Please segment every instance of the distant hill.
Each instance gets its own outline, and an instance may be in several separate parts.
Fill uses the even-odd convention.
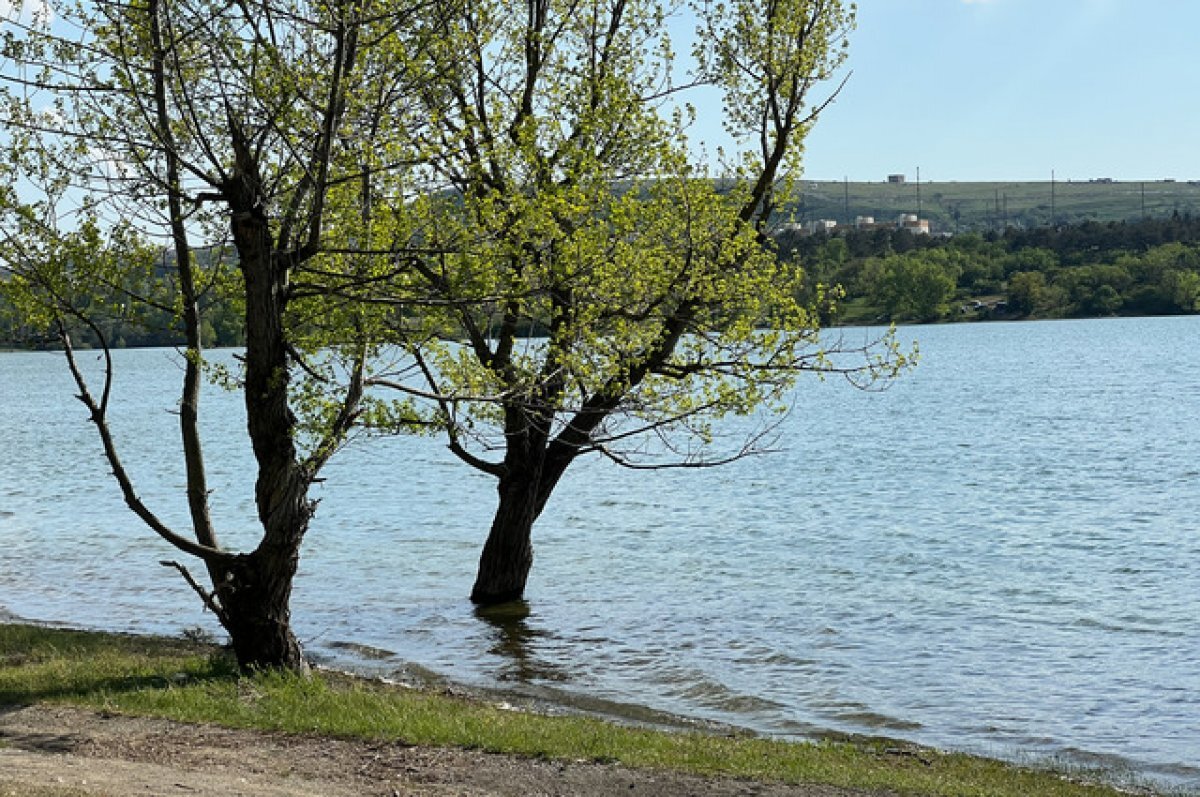
[[[1176,214],[1200,217],[1200,181],[1179,182],[1163,181],[1027,182],[926,182],[918,183],[803,181],[799,203],[787,209],[800,223],[822,219],[836,220],[840,226],[853,222],[857,216],[873,216],[877,222],[894,222],[900,214],[916,213],[930,220],[934,234],[1068,225],[1089,221],[1133,221],[1145,218],[1165,218]]]

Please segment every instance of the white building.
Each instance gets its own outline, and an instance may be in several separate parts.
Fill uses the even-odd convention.
[[[906,229],[915,234],[922,234],[927,235],[931,232],[929,219],[921,219],[915,214],[901,214],[898,218],[896,224],[897,229]]]

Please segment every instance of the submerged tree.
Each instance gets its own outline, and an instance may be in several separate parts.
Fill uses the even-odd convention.
[[[300,286],[308,275],[361,272],[374,267],[372,259],[340,224],[370,215],[364,183],[392,166],[373,156],[384,119],[405,120],[403,80],[414,75],[393,62],[419,50],[430,27],[419,29],[410,4],[357,0],[252,0],[232,4],[205,0],[127,0],[56,8],[52,19],[28,20],[15,14],[6,22],[3,119],[11,137],[4,202],[4,288],[28,314],[57,328],[77,385],[127,504],[160,538],[204,563],[210,587],[203,587],[182,564],[173,563],[226,628],[241,666],[303,669],[303,655],[291,627],[289,601],[301,544],[316,506],[308,490],[367,406],[363,394],[373,335],[370,314]],[[180,453],[185,464],[189,534],[174,530],[139,497],[108,423],[113,368],[103,318],[149,301],[127,289],[131,270],[160,277],[184,338],[185,373],[179,401]],[[244,311],[245,349],[242,370],[224,377],[244,394],[247,433],[257,462],[255,496],[261,537],[255,549],[240,553],[223,547],[212,519],[199,421],[205,362],[202,346],[202,306],[220,285]],[[104,349],[103,385],[94,392],[73,356],[71,332],[88,328]]]
[[[429,231],[434,257],[403,257],[405,267],[390,284],[396,298],[422,296],[427,309],[398,316],[397,339],[412,355],[421,378],[386,383],[425,405],[459,459],[497,479],[499,500],[470,597],[483,605],[521,597],[533,559],[531,528],[568,468],[580,455],[600,454],[630,468],[713,464],[751,452],[759,442],[753,435],[723,454],[711,449],[714,421],[730,414],[785,411],[794,382],[804,372],[843,373],[862,386],[893,375],[906,364],[889,337],[876,346],[845,348],[819,335],[816,310],[800,303],[804,273],[774,256],[768,229],[776,204],[798,176],[801,142],[820,109],[808,95],[840,65],[854,11],[838,0],[745,0],[696,4],[698,69],[685,85],[679,85],[664,22],[679,7],[653,0],[527,0],[519,5],[487,0],[445,5],[447,30],[430,57],[439,66],[418,94],[430,124],[419,148],[425,176],[440,189],[391,207],[396,216]],[[696,165],[685,134],[692,111],[682,102],[686,89],[704,85],[723,92],[727,128],[745,149],[727,154],[718,174]]]

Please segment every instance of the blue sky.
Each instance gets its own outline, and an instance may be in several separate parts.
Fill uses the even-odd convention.
[[[806,179],[882,180],[890,173],[906,173],[911,180],[920,166],[922,180],[1049,180],[1053,169],[1058,179],[1200,179],[1200,0],[861,0],[847,68],[853,73],[840,98],[826,110],[806,142]]]
[[[805,178],[817,180],[882,180],[892,172],[931,181],[1016,180],[1083,179],[1108,176],[1119,180],[1200,179],[1200,0],[858,0],[858,28],[851,36],[847,86],[818,122],[806,143]],[[722,142],[720,100],[707,94],[689,97],[698,106],[699,120],[690,137],[714,146]],[[687,36],[682,24],[672,31],[680,53],[687,53]],[[0,12],[13,8],[17,0],[0,0]],[[39,7],[44,0],[24,0],[25,7]]]

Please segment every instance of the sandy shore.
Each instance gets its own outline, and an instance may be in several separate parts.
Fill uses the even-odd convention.
[[[432,797],[502,795],[533,797],[540,795],[653,795],[665,797],[722,797],[740,795],[811,797],[844,797],[874,794],[821,787],[790,786],[733,779],[707,778],[588,762],[559,762],[454,749],[427,748],[308,736],[291,736],[100,713],[64,706],[0,707],[0,796],[35,797],[60,794],[124,797],[132,795],[186,795],[190,797],[393,797],[412,794]]]

